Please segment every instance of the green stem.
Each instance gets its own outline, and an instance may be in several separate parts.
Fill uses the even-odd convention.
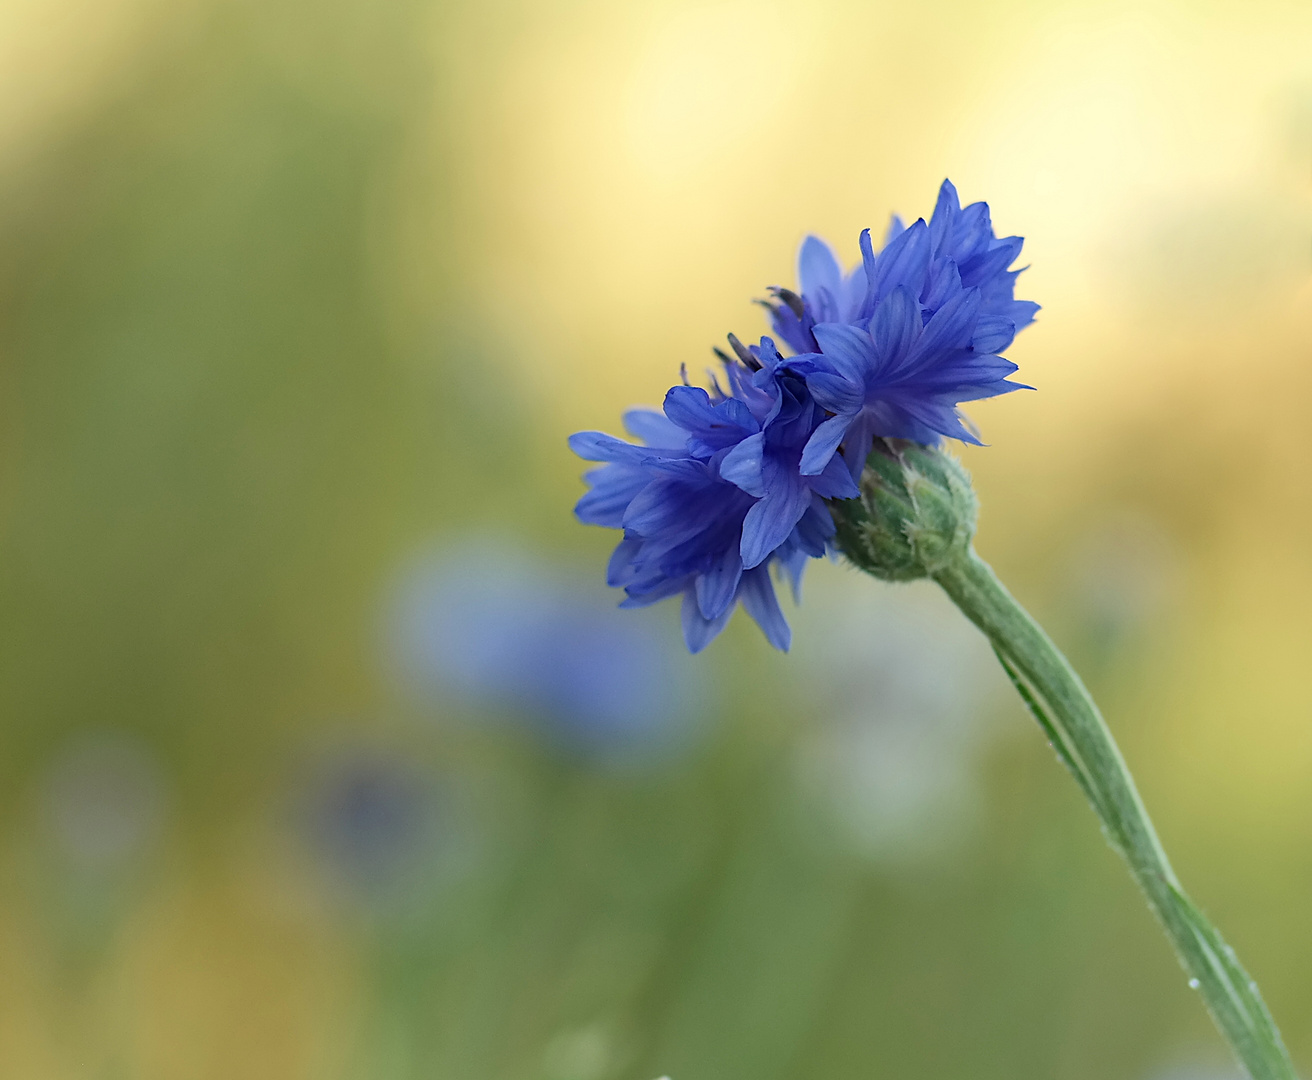
[[[1121,854],[1165,930],[1194,986],[1201,994],[1214,1020],[1253,1080],[1296,1080],[1294,1069],[1273,1020],[1255,984],[1216,930],[1185,895],[1164,851],[1112,735],[1080,678],[1043,630],[1003,586],[986,563],[969,547],[964,555],[939,567],[933,576],[965,614],[987,635],[1012,681],[1099,816],[1109,843]]]

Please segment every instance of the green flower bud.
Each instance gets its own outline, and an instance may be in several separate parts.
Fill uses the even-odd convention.
[[[943,450],[897,439],[877,439],[860,479],[861,497],[829,503],[837,526],[837,544],[855,566],[883,580],[902,581],[931,576],[966,557],[976,528],[977,502],[969,475],[958,460]]]

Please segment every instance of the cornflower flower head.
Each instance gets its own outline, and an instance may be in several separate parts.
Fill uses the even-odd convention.
[[[724,357],[725,387],[713,378],[710,391],[683,383],[666,394],[663,411],[632,410],[623,417],[626,429],[643,442],[639,445],[594,431],[573,435],[569,445],[583,459],[606,463],[584,476],[592,488],[576,505],[576,515],[586,523],[622,529],[625,534],[610,560],[607,582],[626,591],[625,607],[643,606],[681,594],[684,637],[691,652],[701,651],[725,626],[739,601],[776,648],[787,650],[791,634],[775,594],[770,568],[777,566],[798,591],[806,559],[825,556],[836,528],[824,500],[854,498],[860,493],[849,471],[838,461],[812,474],[801,473],[803,451],[824,416],[802,377],[786,369],[772,339],[748,348],[732,339],[737,357]]]
[[[881,251],[875,252],[868,229],[861,233],[862,263],[845,275],[834,252],[818,237],[807,237],[799,254],[800,294],[776,287],[768,306],[776,333],[797,352],[788,365],[806,378],[813,397],[831,415],[811,440],[801,466],[804,474],[824,469],[840,445],[854,476],[859,475],[875,437],[893,437],[933,446],[946,437],[978,444],[978,436],[962,422],[959,404],[1025,388],[1007,379],[1016,366],[999,355],[1038,311],[1038,304],[1013,299],[1017,270],[1009,269],[1021,252],[1022,237],[995,238],[987,204],[978,201],[962,209],[954,185],[944,180],[932,218],[906,226],[895,216]]]
[[[820,351],[812,331],[817,323],[857,323],[869,321],[876,302],[899,284],[913,292],[931,315],[943,301],[931,284],[946,274],[948,262],[955,267],[963,286],[981,289],[981,315],[1010,321],[1015,333],[1032,323],[1040,305],[1014,298],[1014,285],[1020,271],[1009,269],[1021,252],[1023,237],[995,238],[988,205],[980,201],[961,208],[956,186],[944,179],[929,224],[920,219],[908,228],[899,216],[893,214],[880,251],[875,252],[868,228],[860,234],[861,261],[845,273],[836,252],[822,239],[811,234],[802,242],[797,261],[798,291],[773,285],[770,300],[760,302],[769,312],[775,335],[797,354]]]
[[[626,591],[623,607],[645,606],[669,596],[682,595],[684,640],[697,653],[722,630],[739,601],[778,649],[788,649],[791,634],[777,601],[770,569],[778,568],[798,592],[805,561],[832,551],[836,528],[827,501],[857,498],[863,466],[877,436],[935,445],[945,436],[978,441],[957,415],[958,403],[1021,388],[1006,378],[1016,367],[997,354],[1038,308],[1013,297],[1020,238],[995,238],[985,203],[961,207],[955,189],[945,180],[932,219],[905,226],[895,217],[882,250],[875,253],[868,230],[861,234],[862,263],[846,273],[824,241],[808,236],[799,256],[800,294],[776,287],[769,307],[777,334],[794,352],[785,357],[769,336],[749,348],[730,335],[733,356],[716,350],[724,366],[724,387],[713,376],[710,390],[683,383],[667,392],[662,412],[634,409],[623,418],[637,444],[593,431],[573,435],[570,446],[581,458],[605,463],[584,477],[592,487],[575,508],[582,522],[624,530],[609,564],[608,582]]]

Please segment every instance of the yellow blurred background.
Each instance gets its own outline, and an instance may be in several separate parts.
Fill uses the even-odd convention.
[[[1026,243],[1019,294],[1044,308],[1009,353],[1036,390],[970,408],[990,446],[965,452],[983,503],[978,548],[1068,650],[1102,702],[1182,875],[1261,983],[1297,1062],[1312,1068],[1312,468],[1304,394],[1312,388],[1312,6],[1282,2],[715,3],[486,0],[0,0],[0,1076],[32,1078],[449,1078],[453,1080],[751,1080],[896,1077],[1224,1080],[1237,1074],[1120,865],[972,630],[930,588],[881,586],[835,564],[813,566],[791,656],[775,655],[744,616],[702,657],[682,656],[671,608],[613,614],[601,577],[613,537],[572,520],[582,466],[564,447],[574,429],[616,429],[623,407],[657,402],[684,362],[697,373],[726,333],[765,330],[752,298],[792,279],[797,242],[816,231],[854,261],[859,229],[926,214],[945,175]]]

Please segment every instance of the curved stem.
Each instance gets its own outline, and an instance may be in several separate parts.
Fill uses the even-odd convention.
[[[1200,991],[1216,1024],[1253,1080],[1296,1080],[1294,1069],[1274,1022],[1256,986],[1215,929],[1182,891],[1113,737],[1081,679],[1044,631],[1010,594],[990,569],[972,550],[933,575],[961,610],[986,634],[1017,689],[1097,813],[1109,843],[1121,854],[1173,945],[1193,987]]]

